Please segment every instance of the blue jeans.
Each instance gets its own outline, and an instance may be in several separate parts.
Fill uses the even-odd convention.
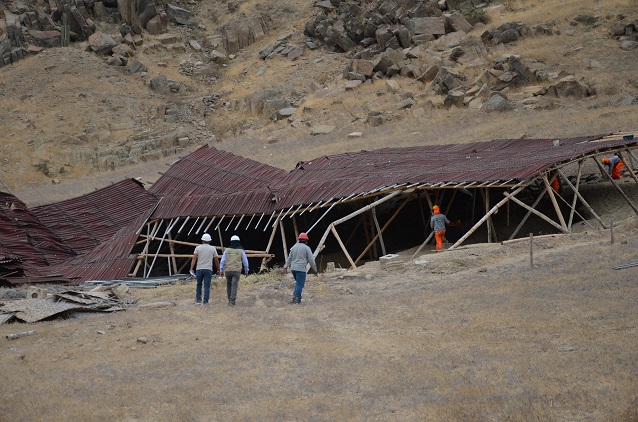
[[[303,289],[305,284],[307,273],[303,271],[298,271],[292,270],[292,274],[296,282],[295,285],[294,294],[293,292],[293,297],[298,299],[299,302],[301,302],[302,292]]]
[[[196,269],[196,278],[197,282],[196,291],[196,302],[202,302],[202,281],[203,283],[204,290],[203,303],[207,304],[209,300],[211,280],[212,280],[212,270],[204,269]]]

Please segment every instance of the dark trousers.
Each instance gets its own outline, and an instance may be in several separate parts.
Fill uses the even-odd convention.
[[[202,283],[203,285],[203,303],[207,304],[209,300],[210,288],[212,277],[212,271],[205,269],[196,269],[196,278],[197,282],[196,289],[196,302],[202,302]]]
[[[228,301],[234,304],[237,296],[238,287],[238,283],[240,278],[241,272],[237,271],[225,271],[225,275],[227,283],[226,286]]]

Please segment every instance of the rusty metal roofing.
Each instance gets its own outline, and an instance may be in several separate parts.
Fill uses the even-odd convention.
[[[465,183],[486,183],[496,181],[508,181],[512,183],[528,180],[553,167],[599,151],[605,151],[624,146],[636,146],[638,141],[618,139],[610,140],[602,139],[604,135],[570,138],[499,140],[466,144],[437,145],[402,148],[388,148],[327,156],[301,163],[274,187],[275,194],[280,199],[278,210],[299,204],[307,204],[336,199],[398,185],[412,185],[433,186],[445,184],[452,186]],[[554,146],[556,140],[559,146]]]
[[[238,192],[259,190],[276,183],[287,174],[286,171],[220,150],[206,146],[203,146],[174,164],[150,187],[149,191],[157,196],[197,196],[206,195],[219,196]]]
[[[89,252],[102,242],[107,240],[124,226],[128,225],[131,220],[148,211],[156,205],[158,199],[144,188],[142,184],[133,179],[126,179],[112,185],[79,197],[47,205],[36,207],[31,210],[47,228],[54,232],[66,245],[78,254]]]
[[[68,260],[77,255],[63,242],[64,241],[38,219],[36,215],[28,209],[24,203],[11,194],[0,192],[0,248],[5,256],[10,256],[23,259],[24,275],[39,275],[41,268]]]
[[[120,228],[111,238],[95,247],[92,251],[53,267],[47,269],[47,274],[63,274],[77,284],[90,280],[111,280],[126,277],[135,263],[135,256],[131,252],[139,235],[139,230],[152,212],[151,207],[128,222],[126,226]]]

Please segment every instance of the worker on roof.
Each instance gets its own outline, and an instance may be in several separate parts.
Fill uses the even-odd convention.
[[[315,273],[318,273],[313,253],[311,249],[307,244],[309,238],[307,234],[302,232],[298,237],[298,242],[291,248],[287,259],[283,268],[283,272],[286,273],[289,267],[295,280],[295,287],[291,304],[300,304],[302,299],[302,291],[304,287],[307,274],[308,264]]]
[[[621,171],[624,166],[623,162],[618,155],[619,154],[614,154],[614,156],[608,158],[606,157],[601,160],[603,165],[607,165],[608,169],[608,174],[610,174],[613,179],[621,179]]]
[[[234,234],[231,238],[229,247],[225,249],[220,262],[220,273],[224,274],[227,282],[226,286],[228,302],[230,306],[235,306],[239,281],[242,270],[242,266],[246,276],[249,272],[249,265],[247,256],[240,242],[240,237]]]
[[[444,214],[440,213],[440,209],[438,205],[433,205],[433,214],[430,220],[430,225],[434,233],[435,238],[436,242],[436,250],[439,251],[443,249],[443,243],[446,231],[446,224],[450,224],[450,222]]]
[[[196,246],[191,264],[190,274],[196,277],[197,282],[196,287],[196,305],[207,305],[209,301],[210,289],[213,271],[213,260],[215,268],[219,268],[219,261],[217,252],[215,247],[210,244],[212,238],[208,233],[204,233],[201,239],[203,244]],[[204,290],[202,295],[202,284]]]

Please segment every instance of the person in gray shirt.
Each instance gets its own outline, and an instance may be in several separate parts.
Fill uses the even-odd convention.
[[[302,291],[304,287],[307,274],[307,268],[309,264],[311,268],[315,273],[318,273],[313,253],[311,249],[307,244],[309,239],[307,234],[303,232],[299,234],[298,241],[290,250],[288,257],[283,268],[284,274],[289,267],[295,280],[295,287],[291,304],[300,304],[302,299]]]
[[[438,205],[433,205],[433,215],[431,216],[430,223],[431,228],[433,229],[436,241],[436,250],[439,251],[443,249],[443,241],[445,236],[446,230],[446,224],[450,224],[450,222],[445,215],[441,213]]]

